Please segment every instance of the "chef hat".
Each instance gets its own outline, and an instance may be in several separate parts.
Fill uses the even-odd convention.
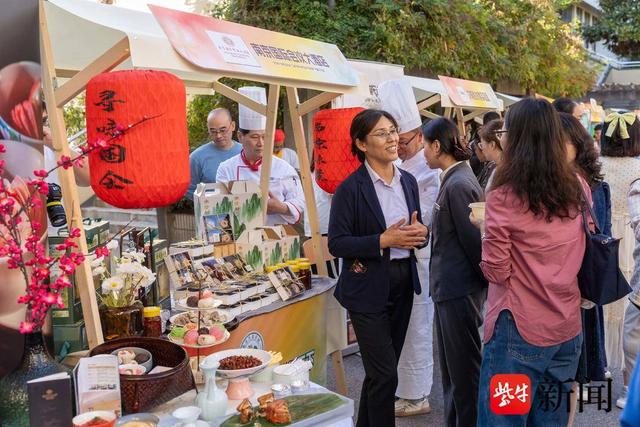
[[[266,117],[246,106],[239,104],[239,128],[246,130],[264,130],[266,127]],[[240,87],[238,92],[262,104],[266,104],[266,89],[261,87],[245,86],[247,87]]]
[[[411,131],[422,126],[422,121],[417,106],[415,97],[410,83],[405,79],[394,79],[385,81],[378,85],[378,96],[380,100],[381,109],[390,113],[397,121],[400,133]]]

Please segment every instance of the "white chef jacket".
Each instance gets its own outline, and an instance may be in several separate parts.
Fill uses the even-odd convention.
[[[432,330],[434,311],[433,303],[429,295],[429,276],[430,244],[424,248],[416,251],[417,269],[423,292],[419,295],[414,295],[413,305],[409,324],[402,353],[398,362],[398,384],[395,396],[405,399],[419,399],[430,394],[433,382],[433,339]],[[411,158],[401,163],[399,167],[413,175],[418,183],[420,204],[423,224],[430,227],[433,208],[438,195],[440,182],[440,169],[432,169],[427,165],[422,150]]]
[[[305,201],[304,195],[299,177],[295,169],[285,161],[273,155],[272,162],[269,190],[277,199],[285,203],[289,208],[289,212],[283,215],[279,214],[267,214],[267,226],[282,224],[297,224],[301,219],[304,211]],[[240,155],[236,155],[220,164],[216,176],[216,182],[221,182],[226,183],[231,181],[250,180],[260,183],[261,164],[258,171],[253,171],[245,164]]]
[[[440,183],[439,173],[440,169],[432,169],[427,165],[422,151],[418,151],[413,157],[402,162],[398,167],[412,174],[417,179],[423,224],[430,228],[433,209],[438,195]]]
[[[284,147],[281,151],[281,159],[284,160],[291,165],[294,169],[299,170],[300,168],[298,155],[297,154],[294,150]]]

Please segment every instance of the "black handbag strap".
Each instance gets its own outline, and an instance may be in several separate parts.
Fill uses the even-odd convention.
[[[588,238],[592,234],[588,226],[588,222],[587,213],[588,212],[594,224],[596,233],[600,235],[600,228],[599,228],[595,214],[591,205],[588,201],[585,191],[580,180],[578,182],[581,194],[581,201],[582,205],[581,211],[583,222],[583,226]]]

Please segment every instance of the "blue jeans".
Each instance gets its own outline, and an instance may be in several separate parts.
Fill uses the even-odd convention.
[[[575,376],[581,351],[582,334],[561,344],[547,347],[541,347],[530,344],[521,337],[510,310],[503,310],[496,321],[493,336],[484,347],[481,369],[478,403],[478,427],[523,426],[566,427],[568,420],[569,398],[571,390],[571,381]],[[522,415],[496,415],[490,408],[490,380],[496,374],[527,374],[531,380],[532,403],[530,413]]]

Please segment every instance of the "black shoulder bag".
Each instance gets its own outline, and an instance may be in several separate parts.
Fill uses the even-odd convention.
[[[581,210],[583,226],[586,236],[586,244],[584,256],[578,276],[578,282],[582,297],[598,305],[604,305],[619,300],[633,291],[619,268],[619,247],[620,239],[607,236],[600,232],[595,215],[581,184],[579,184],[582,195],[581,200],[583,205]],[[595,224],[595,233],[591,232],[588,224],[587,211]]]

